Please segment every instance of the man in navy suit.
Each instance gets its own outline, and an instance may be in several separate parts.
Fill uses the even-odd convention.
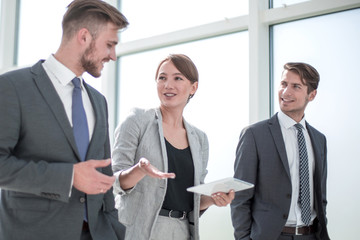
[[[101,94],[83,81],[82,75],[85,71],[95,77],[99,77],[105,62],[116,60],[115,47],[118,41],[118,30],[126,27],[128,23],[125,17],[114,7],[100,0],[74,0],[68,7],[63,19],[63,36],[59,49],[45,61],[41,60],[31,67],[9,72],[0,76],[0,186],[1,190],[0,213],[0,239],[13,240],[53,240],[102,239],[111,240],[124,239],[125,227],[118,222],[112,190],[112,185],[115,180],[111,169],[110,150],[106,100]],[[86,142],[85,152],[80,150],[76,135],[73,131],[75,110],[73,98],[74,86],[78,87],[80,93],[78,100],[82,99],[81,109],[85,112],[81,126],[87,125],[82,139]],[[78,85],[71,81],[76,78]]]
[[[284,68],[278,94],[279,105],[281,110],[270,119],[256,123],[244,129],[241,133],[236,152],[235,169],[234,177],[255,184],[255,188],[237,192],[235,198],[231,204],[231,213],[235,240],[252,240],[318,239],[325,240],[329,239],[326,224],[326,207],[327,149],[325,136],[307,123],[304,114],[307,104],[315,98],[319,81],[319,75],[315,68],[305,63],[286,63]],[[309,200],[308,221],[303,220],[301,206],[299,199],[300,190],[299,155],[297,134],[299,130],[293,125],[301,124],[306,147],[309,177],[308,178]]]

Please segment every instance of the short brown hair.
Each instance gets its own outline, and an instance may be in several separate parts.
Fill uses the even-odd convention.
[[[187,56],[183,54],[170,54],[164,59],[160,62],[156,71],[155,80],[158,76],[160,67],[164,62],[171,61],[174,65],[180,72],[182,74],[193,84],[193,83],[198,82],[199,78],[198,70],[192,60]]]
[[[115,25],[120,29],[126,28],[129,23],[124,15],[118,11],[115,7],[103,1],[99,0],[75,0],[69,4],[66,12],[64,15],[62,23],[63,33],[63,37],[70,38],[79,30],[82,28],[88,29],[92,37],[96,39],[98,30],[103,26],[109,22],[113,23]]]
[[[317,70],[309,64],[301,62],[289,62],[284,65],[284,70],[287,70],[298,74],[300,77],[303,84],[307,85],[308,89],[308,93],[312,92],[312,91],[317,89],[320,80],[320,76]]]

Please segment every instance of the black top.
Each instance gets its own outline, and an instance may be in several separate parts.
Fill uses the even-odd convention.
[[[178,149],[174,147],[165,139],[168,158],[168,173],[172,172],[176,174],[175,179],[168,179],[167,192],[163,204],[162,208],[170,210],[184,211],[189,212],[193,210],[193,204],[194,194],[185,190],[189,187],[192,187],[194,184],[194,167],[190,147],[183,149]]]

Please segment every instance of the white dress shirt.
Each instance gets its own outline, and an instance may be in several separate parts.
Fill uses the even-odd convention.
[[[74,86],[72,80],[76,75],[69,69],[61,63],[51,54],[47,60],[42,64],[44,69],[51,81],[63,104],[67,116],[70,124],[72,127],[72,94]],[[82,76],[76,76],[81,79],[82,98],[85,111],[87,119],[89,131],[89,142],[90,142],[93,132],[95,124],[95,116],[90,99],[86,90],[83,85],[83,80]],[[73,171],[71,186],[73,185],[74,175]],[[71,188],[70,186],[69,196],[71,196]]]
[[[72,94],[74,86],[72,80],[76,75],[69,69],[61,63],[51,54],[48,59],[42,64],[46,72],[54,86],[63,104],[69,121],[72,127]],[[86,90],[83,85],[83,80],[82,76],[77,76],[81,80],[82,98],[84,107],[86,114],[89,130],[89,142],[93,133],[95,122],[95,116],[93,108],[90,99]]]
[[[294,124],[298,123],[281,111],[279,111],[278,116],[279,121],[284,141],[290,170],[292,189],[291,199],[291,203],[288,218],[285,226],[301,226],[305,225],[301,219],[301,211],[300,206],[298,202],[299,194],[299,158],[297,136],[297,130]],[[312,222],[316,216],[316,213],[314,209],[314,183],[313,179],[315,167],[314,155],[310,137],[307,131],[305,121],[305,117],[299,122],[303,127],[303,133],[305,138],[308,157],[309,163],[309,169],[310,199],[312,212],[311,217]]]

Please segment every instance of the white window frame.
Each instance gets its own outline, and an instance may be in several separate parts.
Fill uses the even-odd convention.
[[[117,46],[117,57],[154,49],[183,43],[227,34],[237,32],[249,30],[249,93],[249,124],[267,118],[272,114],[271,109],[270,58],[270,27],[276,24],[347,10],[360,7],[360,0],[314,0],[287,6],[285,5],[279,8],[269,9],[268,0],[249,0],[249,14],[207,24],[142,39],[127,42],[123,42]],[[18,1],[10,0],[2,0],[0,30],[0,74],[15,68],[24,66],[14,66],[16,47],[16,39],[17,5]],[[116,107],[116,83],[117,79],[116,68],[116,64],[112,61],[104,70],[102,75],[108,80],[103,82],[103,92],[107,98],[109,106],[110,122],[110,131],[113,131],[116,124],[114,114]],[[115,6],[122,1],[112,0],[106,1]]]

